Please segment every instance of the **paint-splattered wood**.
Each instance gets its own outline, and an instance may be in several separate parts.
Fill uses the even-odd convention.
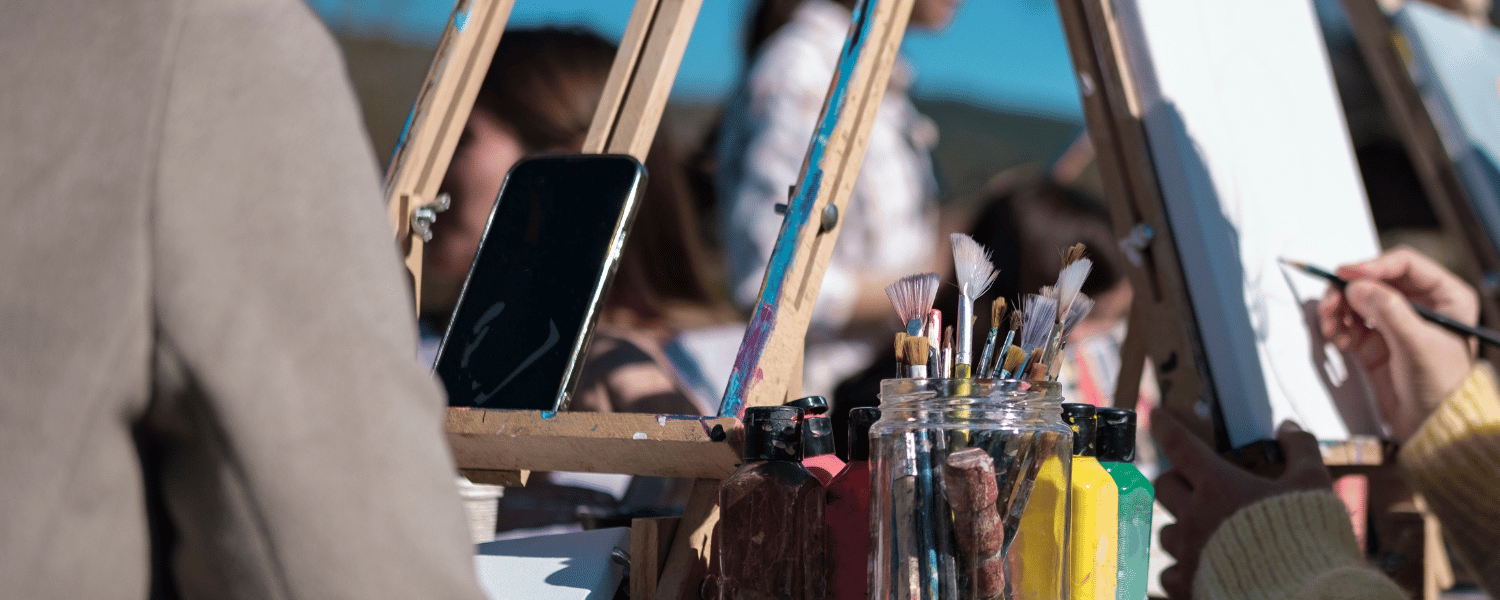
[[[429,71],[400,137],[385,177],[388,211],[397,240],[405,253],[405,263],[412,276],[416,305],[420,308],[420,297],[424,240],[409,226],[416,209],[434,201],[510,13],[515,0],[459,0],[441,40]]]
[[[801,390],[791,388],[799,370],[811,313],[839,232],[838,219],[828,228],[824,216],[830,205],[840,215],[846,211],[874,119],[887,86],[890,73],[910,15],[912,0],[867,0],[859,4],[834,77],[798,181],[775,246],[720,409],[720,416],[740,416],[746,406],[778,405]]]
[[[1078,82],[1086,123],[1097,153],[1099,168],[1117,235],[1124,240],[1137,231],[1150,231],[1150,239],[1130,257],[1127,273],[1136,292],[1132,306],[1131,329],[1145,335],[1126,346],[1132,349],[1144,347],[1158,378],[1162,406],[1181,418],[1206,440],[1215,441],[1217,424],[1212,419],[1213,390],[1207,383],[1195,320],[1142,124],[1140,110],[1111,3],[1105,0],[1056,0]],[[1122,386],[1115,397],[1124,406],[1133,406],[1137,395]],[[1138,356],[1129,356],[1122,372],[1122,382],[1133,378],[1124,374],[1140,364]]]
[[[458,466],[462,469],[497,470],[518,469],[607,473],[690,478],[723,478],[732,473],[741,459],[730,439],[738,422],[732,418],[617,413],[551,412],[450,408],[445,429]]]
[[[812,307],[839,231],[837,223],[822,228],[824,210],[831,205],[840,213],[845,212],[870,132],[912,9],[913,0],[863,0],[857,4],[853,23],[816,130],[804,166],[773,252],[751,322],[741,346],[719,415],[739,417],[744,407],[780,404],[791,394],[800,393],[802,355]],[[695,486],[654,597],[658,600],[695,599],[709,564],[712,533],[718,519],[717,482],[701,479]]]

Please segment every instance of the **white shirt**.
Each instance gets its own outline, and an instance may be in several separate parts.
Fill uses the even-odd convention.
[[[796,11],[792,20],[765,42],[735,97],[727,107],[717,150],[720,158],[716,187],[721,200],[719,218],[726,250],[731,297],[744,310],[754,305],[783,220],[774,205],[788,202],[789,190],[797,181],[852,19],[847,9],[827,0],[808,0]],[[936,126],[916,110],[906,94],[907,68],[899,63],[875,119],[852,198],[841,216],[841,230],[814,309],[809,337],[811,345],[834,342],[851,319],[861,280],[888,281],[929,269],[938,248],[936,189],[929,152],[936,141]],[[846,347],[839,362],[860,363],[837,368],[851,374],[874,356],[869,352],[849,353]],[[808,361],[815,361],[814,348],[810,347]]]

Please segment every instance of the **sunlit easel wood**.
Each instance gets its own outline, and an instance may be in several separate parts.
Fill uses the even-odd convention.
[[[413,216],[419,208],[436,200],[440,186],[511,11],[514,0],[460,0],[439,44],[435,57],[400,138],[385,176],[385,189],[389,215],[397,241],[405,254],[405,263],[411,275],[416,305],[419,311],[424,240],[412,227]]]

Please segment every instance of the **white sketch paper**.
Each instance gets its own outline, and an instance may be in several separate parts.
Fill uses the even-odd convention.
[[[1233,445],[1270,437],[1281,420],[1293,419],[1322,440],[1342,440],[1356,433],[1379,433],[1367,382],[1354,360],[1320,339],[1314,309],[1327,284],[1280,267],[1279,256],[1331,267],[1376,256],[1379,248],[1313,8],[1306,0],[1251,2],[1187,0],[1119,0],[1115,3],[1169,220],[1179,250],[1210,373]]]

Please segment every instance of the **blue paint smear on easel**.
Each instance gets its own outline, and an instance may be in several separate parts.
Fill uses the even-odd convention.
[[[848,86],[853,77],[864,42],[873,26],[873,9],[880,0],[861,0],[853,11],[850,31],[840,55],[836,82],[825,104],[824,114],[811,142],[807,158],[808,170],[802,179],[790,204],[770,259],[760,296],[761,300],[751,318],[720,407],[719,415],[740,417],[744,407],[745,397],[751,387],[763,374],[748,372],[751,367],[759,363],[770,335],[775,328],[777,312],[782,302],[783,289],[791,265],[796,257],[797,243],[803,228],[808,225],[822,179],[821,162],[843,106]]]
[[[388,164],[394,168],[397,164],[397,160],[404,148],[419,108],[419,103],[422,98],[422,93],[419,93],[418,98],[413,103],[396,141]],[[452,18],[453,27],[461,33],[466,27],[472,10],[472,6],[455,11]],[[423,94],[427,91],[424,83]]]
[[[397,139],[388,164],[395,165],[405,145],[417,112],[417,105],[415,101],[409,111],[400,133]]]
[[[468,22],[471,13],[471,9],[465,9],[460,11],[456,11],[453,18],[453,25],[456,30],[460,32],[464,31]]]

